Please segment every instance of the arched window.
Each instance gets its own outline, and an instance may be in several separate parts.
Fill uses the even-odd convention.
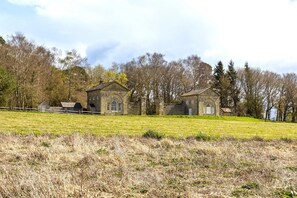
[[[107,104],[107,112],[111,113],[111,112],[115,113],[118,112],[122,112],[123,110],[123,105],[121,100],[119,100],[121,99],[117,97],[114,97],[110,98],[110,99]]]
[[[118,112],[117,103],[116,101],[113,101],[111,105],[111,111],[114,112]]]
[[[205,107],[205,114],[209,115],[213,115],[214,113],[214,106],[210,105],[212,104],[207,104]]]

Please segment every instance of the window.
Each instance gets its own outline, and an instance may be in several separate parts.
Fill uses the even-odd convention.
[[[112,102],[107,104],[107,112],[122,112],[123,108],[123,107],[122,103],[116,102],[118,101],[114,99],[113,101],[112,99]]]
[[[111,105],[111,111],[113,112],[117,112],[118,111],[117,106],[117,102],[115,101],[113,101]]]
[[[210,115],[214,114],[214,107],[212,105],[208,104],[207,104],[205,108],[205,114]]]

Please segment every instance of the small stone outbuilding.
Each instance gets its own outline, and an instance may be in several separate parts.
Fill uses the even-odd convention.
[[[111,81],[113,82],[108,82],[102,83],[87,90],[87,96],[88,100],[87,103],[87,109],[95,113],[104,114],[115,114],[124,115],[128,114],[129,92],[130,90],[126,87],[115,81]]]
[[[210,88],[204,88],[206,89],[201,89],[193,90],[189,92],[182,95],[182,100],[185,107],[185,112],[183,112],[187,115],[214,115],[219,116],[220,114],[220,98],[218,94],[213,90]]]
[[[50,106],[48,102],[47,101],[43,101],[39,106],[38,104],[38,111],[41,112],[47,112],[50,108]]]
[[[224,116],[232,116],[233,114],[233,112],[231,108],[221,108],[221,115]]]
[[[76,113],[81,113],[83,111],[83,107],[82,107],[81,103],[77,102],[61,102],[61,106],[62,108],[61,110],[65,112]]]

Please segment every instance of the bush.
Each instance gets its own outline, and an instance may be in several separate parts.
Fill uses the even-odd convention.
[[[48,142],[43,142],[42,141],[41,146],[46,147],[51,147],[51,144]]]
[[[258,189],[259,187],[259,185],[257,183],[253,182],[248,182],[248,183],[243,185],[241,188],[250,190],[253,189]]]
[[[261,137],[256,135],[257,136],[252,137],[251,140],[260,142],[264,142],[265,141],[264,138]]]
[[[147,138],[151,138],[159,140],[163,138],[164,138],[165,135],[163,134],[159,134],[161,133],[151,130],[149,130],[143,134],[143,137]]]
[[[195,137],[196,140],[199,141],[210,141],[212,139],[211,136],[208,135],[201,132],[199,132]]]
[[[288,187],[284,189],[279,189],[279,190],[275,192],[275,194],[277,197],[290,198],[296,198],[297,196],[297,191],[292,188],[294,187]]]
[[[99,155],[104,155],[109,153],[107,149],[105,147],[101,147],[95,152]]]
[[[285,142],[288,143],[292,143],[294,141],[290,138],[285,137],[281,138],[280,139],[280,140]]]
[[[240,197],[247,197],[251,196],[251,192],[245,189],[234,189],[236,190],[232,191],[231,196],[233,197],[237,197],[235,198]]]

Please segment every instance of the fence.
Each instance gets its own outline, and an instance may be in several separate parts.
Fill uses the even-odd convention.
[[[51,107],[48,109],[44,109],[46,110],[41,111],[37,108],[30,108],[12,107],[0,107],[0,110],[13,111],[19,111],[34,112],[38,112],[55,113],[63,113],[80,114],[102,114],[99,112],[93,111],[75,110],[62,109],[62,107]]]
[[[0,107],[0,110],[4,110],[17,111],[33,111],[37,112],[39,110],[36,108],[28,108],[14,107]]]

